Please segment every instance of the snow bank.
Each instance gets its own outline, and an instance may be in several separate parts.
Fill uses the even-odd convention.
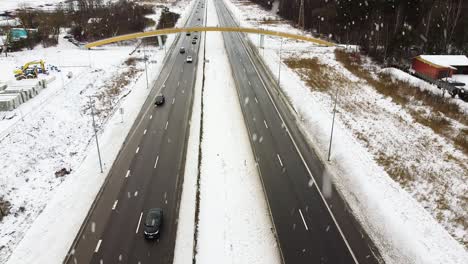
[[[197,263],[266,263],[270,264],[281,263],[279,254],[274,236],[271,231],[272,227],[259,176],[257,172],[247,133],[234,84],[221,33],[215,32],[208,32],[206,46],[207,53],[206,58],[210,61],[206,65],[206,77],[203,107],[203,120],[201,174],[201,188]],[[214,25],[218,24],[215,8],[211,0],[208,6],[208,25]]]

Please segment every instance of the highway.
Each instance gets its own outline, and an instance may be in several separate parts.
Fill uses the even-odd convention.
[[[193,99],[193,90],[195,82],[199,47],[202,34],[198,34],[199,38],[196,44],[192,44],[192,37],[181,34],[176,37],[172,50],[170,49],[159,77],[151,88],[150,93],[139,114],[103,186],[78,234],[64,263],[173,263],[174,250],[185,161],[185,157]],[[145,240],[143,236],[144,222],[148,209],[158,207],[164,210],[163,226],[160,239],[153,241]],[[205,23],[205,10],[199,6],[205,0],[197,0],[185,26],[197,26]],[[162,92],[167,100],[163,106],[155,107],[154,98]],[[187,63],[185,58],[191,54],[194,63]],[[180,47],[185,47],[186,54],[179,54]]]
[[[299,264],[304,263],[379,263],[380,259],[378,252],[333,186],[331,196],[327,198],[321,193],[324,171],[324,166],[299,129],[293,112],[279,89],[275,80],[243,33],[222,33],[235,82],[241,107],[259,172],[275,229],[276,237],[280,247],[283,263]],[[236,21],[226,7],[223,0],[214,0],[219,20],[220,26],[237,26]]]

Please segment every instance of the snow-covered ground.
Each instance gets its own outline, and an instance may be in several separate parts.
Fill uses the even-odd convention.
[[[56,72],[57,80],[33,99],[22,105],[13,119],[0,121],[2,132],[0,140],[0,196],[12,203],[12,211],[0,224],[0,262],[19,263],[60,263],[67,252],[115,158],[149,91],[146,87],[146,78],[140,78],[144,72],[143,54],[137,52],[129,56],[136,46],[109,46],[89,51],[82,50],[62,40],[56,48],[40,48],[9,54],[8,58],[0,57],[1,80],[9,79],[11,84],[12,69],[17,65],[27,61],[40,58],[51,64],[59,66],[65,76],[70,70],[73,74],[73,78],[69,79]],[[96,107],[99,112],[97,122],[100,129],[99,138],[104,166],[104,173],[100,174],[88,105],[88,96],[97,96]],[[150,57],[148,67],[150,82],[158,77],[165,51],[157,48],[150,48],[147,53]],[[178,7],[170,9],[185,10],[180,23],[187,17],[189,0],[178,2]],[[72,169],[71,174],[57,178],[54,173],[61,168]],[[130,56],[136,59],[135,66],[130,66],[125,63]],[[125,109],[122,123],[119,108]],[[169,36],[168,45],[173,42],[174,36]]]
[[[66,2],[63,0],[0,0],[0,11],[12,11],[18,8],[29,7],[35,8],[41,6],[52,4],[52,5]]]
[[[200,172],[200,205],[198,243],[196,259],[198,263],[266,263],[270,264],[281,263],[279,253],[273,233],[267,206],[251,149],[228,59],[224,47],[222,35],[218,32],[208,32],[206,46],[206,57],[209,61],[206,65],[206,75],[203,98],[203,126],[201,146],[202,154]],[[217,25],[218,21],[213,2],[209,0],[208,9],[208,25]]]
[[[340,95],[331,162],[328,169],[332,172],[334,182],[376,244],[387,263],[467,263],[468,256],[464,247],[453,238],[465,244],[468,239],[467,228],[466,202],[468,190],[467,156],[453,145],[450,141],[415,121],[407,108],[385,97],[368,84],[347,70],[335,57],[334,48],[320,47],[292,40],[283,40],[281,76],[282,87],[302,121],[300,125],[316,148],[321,152],[326,160],[333,105],[332,94],[338,87]],[[290,33],[305,34],[284,21],[272,24],[263,22],[263,18],[276,18],[276,16],[254,4],[245,4],[247,1],[225,0],[243,27],[260,27]],[[302,78],[307,73],[301,69],[291,70],[283,61],[290,58],[314,58],[326,69],[313,80],[331,79],[333,89],[317,89],[322,87],[310,87]],[[275,76],[278,72],[280,40],[272,37],[265,37],[266,50],[259,51]],[[410,176],[406,184],[392,179],[389,168],[403,168]],[[259,35],[248,35],[254,44],[259,43]],[[388,159],[389,166],[383,166],[379,159]]]

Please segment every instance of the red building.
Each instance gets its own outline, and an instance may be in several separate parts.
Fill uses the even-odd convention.
[[[463,55],[420,55],[412,59],[412,70],[420,74],[424,75],[433,79],[441,79],[447,77],[452,77],[453,74],[462,74],[468,72],[468,58]]]

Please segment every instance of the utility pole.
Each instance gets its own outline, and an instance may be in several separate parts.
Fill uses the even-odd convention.
[[[281,68],[282,52],[283,38],[281,38],[280,50],[279,57],[278,72],[278,85],[280,88],[281,72]]]
[[[299,12],[298,27],[302,29],[303,31],[305,26],[304,9],[304,0],[301,0],[300,8]]]
[[[330,139],[328,155],[328,161],[330,161],[331,155],[332,142],[333,138],[334,127],[336,112],[338,97],[338,86],[336,89],[335,102],[333,112],[332,125]]]
[[[149,89],[148,75],[147,72],[147,59],[146,55],[144,39],[142,40],[143,42],[143,51],[144,57],[145,67],[145,71],[146,79],[147,89]]]
[[[101,157],[99,145],[98,139],[97,132],[94,115],[94,104],[92,100],[91,96],[89,96],[92,119],[93,128],[96,142],[98,155],[99,159],[99,161],[101,173],[103,173],[103,170]]]

